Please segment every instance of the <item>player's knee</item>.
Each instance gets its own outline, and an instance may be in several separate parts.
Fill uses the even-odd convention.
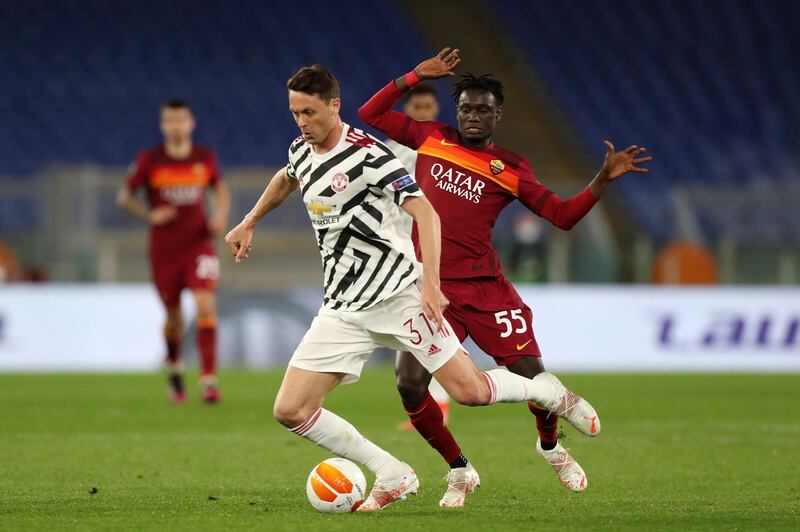
[[[426,395],[428,386],[424,380],[407,375],[398,374],[396,381],[397,389],[401,397],[403,403],[408,406],[413,407],[422,403]]]
[[[198,313],[196,320],[196,324],[198,328],[211,327],[217,325],[217,315],[214,311],[210,312]]]
[[[452,391],[448,391],[453,399],[460,404],[467,406],[480,406],[488,404],[490,399],[490,391],[480,386],[474,386],[465,384],[461,384]]]
[[[180,336],[182,332],[183,326],[182,320],[180,314],[169,313],[164,325],[164,331],[165,335],[171,337],[175,337]]]
[[[301,419],[300,410],[292,405],[287,404],[276,401],[276,402],[273,408],[273,415],[278,422],[288,428],[292,428],[298,426],[303,423],[304,419]]]
[[[273,414],[276,420],[281,424],[289,429],[302,425],[314,412],[296,405],[277,400],[273,408]]]

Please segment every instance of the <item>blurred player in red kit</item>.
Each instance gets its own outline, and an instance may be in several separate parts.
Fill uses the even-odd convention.
[[[401,144],[418,151],[415,178],[441,219],[442,243],[441,268],[441,289],[449,301],[445,316],[462,342],[469,335],[479,347],[512,372],[530,378],[544,371],[540,351],[532,331],[532,313],[511,284],[503,277],[497,253],[492,244],[492,229],[501,210],[514,200],[519,200],[532,211],[562,229],[569,230],[592,208],[609,182],[628,172],[647,172],[640,164],[650,161],[650,157],[641,157],[645,149],[634,145],[618,153],[607,140],[605,160],[599,172],[584,190],[565,201],[537,181],[526,158],[493,144],[492,138],[497,122],[502,118],[503,84],[487,75],[477,77],[466,73],[455,85],[457,129],[437,121],[417,121],[391,109],[404,93],[424,80],[454,75],[454,69],[460,62],[458,51],[446,48],[436,56],[419,64],[413,71],[389,83],[358,110],[362,120]],[[427,390],[430,376],[416,360],[402,353],[397,360],[397,386],[413,425],[450,465],[447,490],[439,505],[444,506],[463,506],[466,495],[480,482],[477,473],[464,456],[449,430],[442,422],[442,412]],[[555,470],[561,482],[571,491],[581,491],[589,485],[584,471],[557,440],[557,417],[530,401],[528,407],[535,417],[538,434],[537,451]]]
[[[211,239],[224,231],[230,204],[229,190],[221,180],[216,155],[212,149],[194,144],[191,137],[196,125],[189,104],[173,98],[162,105],[160,113],[160,126],[164,139],[163,143],[140,153],[117,197],[119,207],[150,223],[149,256],[153,281],[165,308],[167,317],[163,332],[166,344],[170,396],[174,403],[183,403],[186,399],[180,350],[183,332],[183,323],[180,305],[180,294],[184,288],[191,290],[197,307],[197,344],[200,355],[202,398],[206,403],[217,403],[220,399],[216,378],[217,322],[215,294],[221,268]],[[206,216],[204,204],[206,190],[210,190],[213,206],[211,217]],[[135,196],[139,188],[145,188],[148,200],[147,205]]]

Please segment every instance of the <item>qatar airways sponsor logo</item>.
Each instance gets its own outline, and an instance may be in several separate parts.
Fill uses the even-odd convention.
[[[178,186],[161,189],[161,195],[163,199],[176,206],[190,205],[198,202],[202,194],[202,187],[196,186]]]
[[[443,164],[436,162],[431,167],[431,174],[436,181],[435,187],[460,197],[476,204],[480,203],[485,182],[468,174],[452,168],[445,168]]]

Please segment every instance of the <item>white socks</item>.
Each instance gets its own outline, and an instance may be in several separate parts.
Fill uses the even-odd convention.
[[[402,465],[400,461],[361,435],[355,427],[342,418],[320,407],[305,423],[289,430],[309,440],[323,448],[339,456],[361,463],[369,469],[379,478],[391,477],[402,472]]]
[[[540,405],[550,404],[555,398],[556,390],[546,379],[529,379],[502,369],[494,369],[483,372],[491,391],[491,398],[489,404],[500,402],[513,403],[527,401],[533,401]]]

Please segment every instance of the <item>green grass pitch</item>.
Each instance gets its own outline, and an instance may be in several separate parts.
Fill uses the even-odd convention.
[[[446,466],[416,433],[397,433],[394,426],[404,418],[389,369],[368,370],[359,383],[336,389],[325,406],[352,421],[366,436],[415,467],[421,480],[420,494],[376,514],[321,515],[305,502],[305,479],[312,466],[329,455],[280,427],[271,417],[271,405],[282,373],[226,373],[221,376],[224,403],[213,408],[200,404],[193,386],[189,404],[177,408],[166,401],[161,375],[0,375],[0,530],[325,530],[759,530],[800,530],[800,379],[795,375],[566,375],[563,382],[591,400],[603,418],[603,433],[596,439],[585,438],[567,426],[565,443],[590,476],[590,488],[580,495],[567,492],[534,450],[535,432],[532,418],[523,405],[501,405],[485,408],[454,407],[451,428],[481,475],[482,485],[461,511],[438,509]]]

